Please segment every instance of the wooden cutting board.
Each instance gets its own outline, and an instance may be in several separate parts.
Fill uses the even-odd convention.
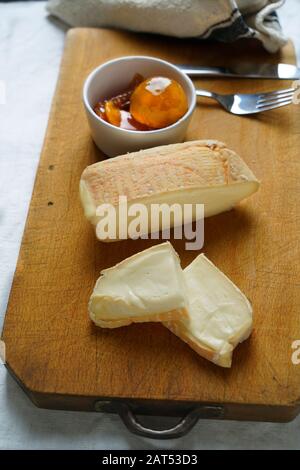
[[[263,62],[296,62],[291,43],[276,55],[270,56],[255,42],[245,42],[233,45],[206,44],[196,41],[171,39],[106,30],[80,28],[69,31],[41,158],[4,325],[3,338],[6,344],[7,366],[37,406],[50,408],[84,410],[94,410],[96,401],[105,401],[102,409],[114,412],[114,403],[123,399],[139,412],[179,415],[196,404],[222,404],[225,418],[255,420],[291,420],[300,410],[300,366],[292,363],[292,342],[300,338],[299,292],[300,278],[299,248],[300,222],[298,207],[300,188],[300,106],[294,105],[252,117],[239,117],[227,114],[216,103],[200,101],[189,128],[187,139],[216,139],[224,141],[241,155],[262,183],[260,191],[234,210],[206,220],[204,253],[244,291],[254,306],[254,331],[250,339],[236,349],[231,370],[220,368],[203,359],[160,324],[140,324],[114,330],[105,330],[94,327],[87,315],[87,303],[100,270],[113,265],[128,256],[152,245],[154,241],[125,241],[109,244],[97,242],[92,228],[84,218],[78,195],[78,185],[81,173],[86,166],[104,157],[92,143],[81,100],[82,85],[89,72],[104,61],[123,55],[138,54],[154,55],[173,62],[216,65],[242,59]],[[201,79],[197,82],[199,86],[221,92],[254,92],[290,87],[290,82],[270,81]],[[181,258],[183,267],[192,261],[197,253],[184,251],[184,241],[177,241],[173,243]]]

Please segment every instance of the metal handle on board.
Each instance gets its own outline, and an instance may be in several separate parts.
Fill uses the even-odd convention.
[[[116,409],[127,428],[133,433],[145,437],[155,439],[170,439],[182,437],[192,429],[199,419],[215,419],[223,417],[224,409],[220,406],[215,406],[205,405],[197,407],[186,414],[175,426],[168,429],[157,430],[146,427],[137,419],[130,406],[124,403],[117,403]]]

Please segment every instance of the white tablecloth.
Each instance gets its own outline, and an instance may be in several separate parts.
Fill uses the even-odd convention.
[[[44,2],[20,2],[0,5],[0,218],[0,328],[3,319],[16,262],[48,116],[49,109],[56,81],[64,40],[64,27],[45,18]],[[113,415],[77,412],[48,411],[36,408],[7,373],[5,367],[0,364],[0,449],[139,449],[188,449],[261,448],[300,449],[300,417],[291,423],[285,424],[209,421],[202,421],[185,437],[178,440],[157,442],[133,436],[126,430],[118,417]],[[300,0],[290,0],[282,11],[282,22],[288,33],[300,47],[299,12]],[[1,88],[5,82],[6,88],[6,104],[1,104]]]

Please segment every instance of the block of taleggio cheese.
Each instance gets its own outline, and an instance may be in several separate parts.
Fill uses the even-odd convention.
[[[124,260],[115,266],[102,271],[101,275],[97,281],[90,299],[89,306],[90,317],[97,326],[108,328],[113,328],[127,325],[134,322],[145,322],[178,320],[187,316],[188,301],[186,297],[186,286],[183,272],[178,255],[169,242],[165,242],[138,253]]]
[[[171,331],[184,341],[200,355],[222,367],[230,367],[232,362],[232,353],[237,344],[248,338],[252,330],[252,307],[245,295],[217,267],[201,253],[184,271],[189,303],[189,316],[178,320],[164,323]]]
[[[233,208],[238,202],[256,192],[259,187],[259,182],[243,160],[233,151],[227,148],[225,144],[215,141],[192,141],[143,150],[96,163],[86,168],[81,176],[80,185],[80,194],[85,214],[89,221],[96,226],[96,234],[99,239],[105,241],[111,241],[123,238],[130,238],[130,232],[126,232],[119,238],[118,216],[120,196],[125,196],[129,209],[132,204],[141,203],[145,205],[149,214],[152,204],[178,204],[182,207],[186,204],[193,204],[193,210],[189,222],[197,218],[196,204],[204,204],[204,213],[206,217],[215,215]],[[105,203],[116,209],[116,233],[112,235],[103,234],[99,223],[103,214],[99,210]],[[174,226],[174,219],[170,218],[164,226],[159,225],[158,230]],[[152,232],[150,219],[147,233]]]

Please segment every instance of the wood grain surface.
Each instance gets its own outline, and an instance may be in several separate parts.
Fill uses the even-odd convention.
[[[298,413],[300,404],[300,366],[292,363],[292,342],[300,337],[299,293],[300,277],[299,249],[300,139],[300,106],[294,105],[252,117],[239,117],[227,114],[215,103],[203,100],[198,103],[186,139],[219,139],[239,153],[262,182],[260,191],[234,210],[205,220],[205,254],[241,288],[252,302],[254,313],[254,331],[250,339],[236,349],[231,370],[224,370],[201,358],[164,327],[158,324],[139,324],[110,331],[96,328],[87,317],[87,302],[100,271],[157,242],[141,240],[104,244],[96,241],[92,227],[84,218],[78,194],[79,179],[84,167],[104,157],[92,143],[81,99],[82,85],[89,72],[103,61],[123,55],[138,54],[152,55],[176,62],[212,65],[227,64],[243,58],[264,62],[294,62],[294,52],[291,43],[276,55],[270,56],[255,42],[244,42],[233,45],[211,44],[105,30],[77,28],[69,31],[45,141],[40,162],[3,330],[7,353],[7,366],[38,406],[72,409],[92,409],[95,399],[125,399],[135,403],[161,406],[165,410],[195,403],[223,403],[228,418],[281,420],[290,419]],[[203,79],[197,81],[199,86],[219,92],[255,92],[289,87],[291,82],[263,80]],[[184,251],[184,240],[172,243],[181,256],[183,268],[192,261],[197,253]]]

